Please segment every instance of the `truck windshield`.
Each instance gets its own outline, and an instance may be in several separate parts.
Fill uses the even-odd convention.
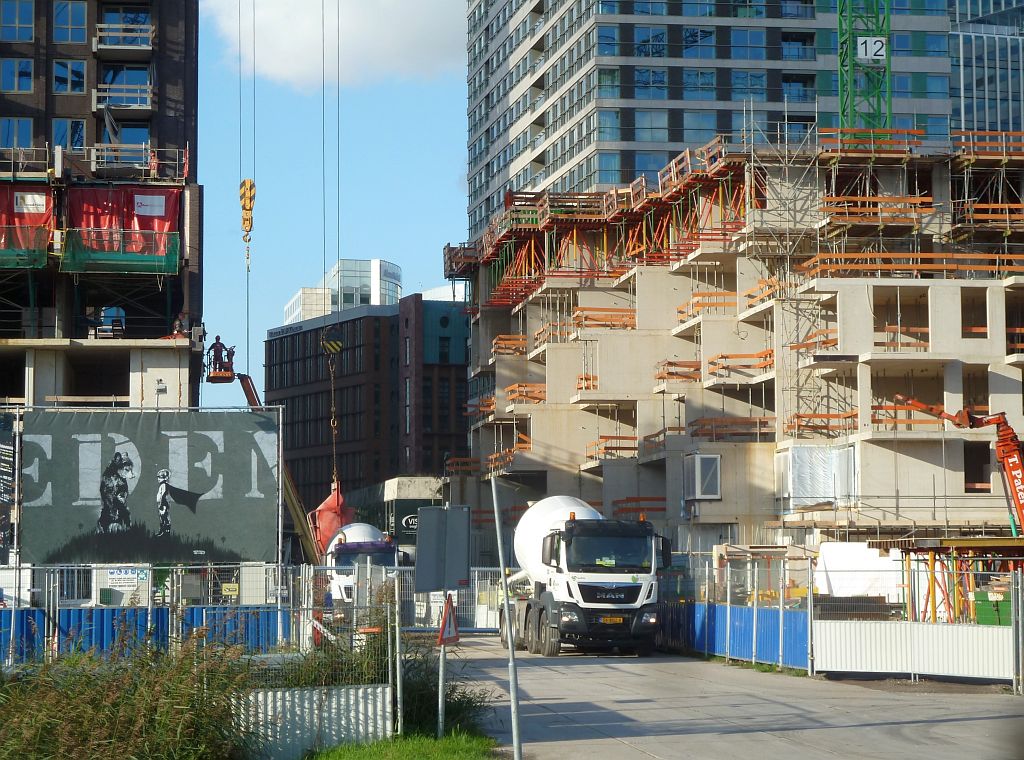
[[[604,572],[615,573],[638,572],[649,573],[651,569],[652,553],[652,543],[650,537],[636,536],[584,536],[576,535],[568,546],[566,557],[568,571],[573,572]]]
[[[395,551],[380,550],[382,551],[352,553],[340,554],[337,558],[337,566],[340,568],[349,568],[356,564],[366,564],[368,559],[371,564],[390,567],[395,565]]]

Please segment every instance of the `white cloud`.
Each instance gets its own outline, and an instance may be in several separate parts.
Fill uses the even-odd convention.
[[[253,70],[253,9],[255,5],[255,69],[258,76],[302,89],[318,89],[325,77],[330,86],[338,81],[338,12],[340,7],[341,80],[344,85],[366,85],[389,79],[427,79],[464,67],[466,58],[466,0],[246,0],[242,1],[242,53],[244,70]],[[225,55],[237,62],[239,43],[239,0],[201,0],[201,8],[227,47]]]

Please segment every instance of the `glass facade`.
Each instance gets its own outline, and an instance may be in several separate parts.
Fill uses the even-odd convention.
[[[585,192],[651,175],[652,154],[674,155],[721,135],[750,142],[803,138],[810,124],[838,126],[836,3],[832,0],[746,0],[721,3],[678,1],[662,2],[542,2],[470,0],[468,14],[469,148],[469,239],[476,239],[503,205],[507,192]],[[939,0],[891,0],[892,127],[924,130],[926,141],[948,141],[951,128],[1024,130],[1024,41],[1021,36],[1023,0],[956,0],[949,7]]]

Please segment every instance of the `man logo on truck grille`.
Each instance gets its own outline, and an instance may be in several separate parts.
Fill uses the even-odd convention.
[[[599,591],[596,595],[597,599],[615,601],[625,601],[625,591],[609,590],[607,591]]]

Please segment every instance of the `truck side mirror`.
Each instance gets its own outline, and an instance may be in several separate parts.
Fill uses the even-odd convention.
[[[671,542],[665,537],[659,537],[660,543],[660,566],[663,568],[669,568],[672,564],[672,551]]]
[[[545,536],[542,543],[542,563],[545,565],[550,566],[554,564],[554,560],[556,548],[557,534],[550,534]]]

